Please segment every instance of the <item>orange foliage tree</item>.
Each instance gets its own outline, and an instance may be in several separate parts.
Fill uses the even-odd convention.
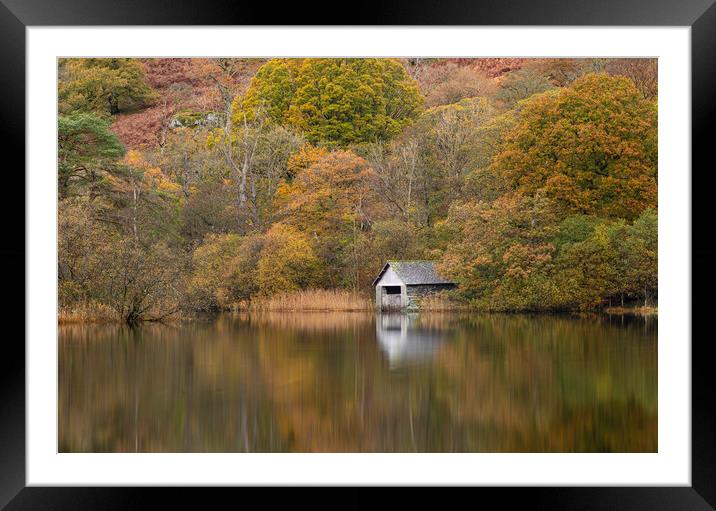
[[[321,157],[308,167],[298,173],[291,183],[282,183],[277,192],[277,205],[284,222],[296,227],[310,236],[318,247],[318,253],[325,260],[329,283],[336,284],[349,282],[355,283],[353,272],[347,271],[346,264],[351,260],[355,262],[356,242],[362,233],[369,229],[377,204],[371,183],[375,173],[365,160],[348,151],[335,151]]]
[[[555,201],[565,214],[576,213],[632,219],[648,208],[655,208],[657,200],[657,109],[655,104],[644,99],[631,81],[623,77],[614,77],[604,74],[590,74],[578,79],[572,86],[535,96],[524,103],[515,126],[505,137],[505,143],[493,162],[493,169],[503,173],[511,184],[522,193],[530,195],[541,192]]]

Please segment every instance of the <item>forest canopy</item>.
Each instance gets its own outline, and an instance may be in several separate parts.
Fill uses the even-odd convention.
[[[59,64],[58,178],[59,208],[59,297],[61,309],[99,305],[128,320],[155,319],[186,311],[222,309],[285,291],[331,288],[369,295],[372,280],[387,259],[431,259],[459,285],[452,298],[467,307],[493,311],[580,310],[627,303],[653,304],[657,297],[657,61],[648,59],[220,59],[62,59]]]
[[[292,127],[300,130],[309,142],[343,146],[357,143],[387,140],[400,133],[420,112],[424,101],[416,85],[400,62],[388,59],[355,58],[351,59],[272,59],[262,66],[253,78],[245,95],[235,100],[233,118],[234,124],[242,124],[244,115],[250,121],[261,115],[266,115],[272,122]]]

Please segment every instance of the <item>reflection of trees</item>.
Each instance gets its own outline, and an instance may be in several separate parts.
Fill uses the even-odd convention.
[[[644,337],[639,328],[616,328],[597,320],[575,320],[553,317],[483,316],[465,320],[470,328],[461,328],[453,341],[439,355],[436,378],[440,395],[451,414],[451,426],[442,441],[446,446],[459,445],[466,450],[489,451],[607,451],[656,450],[656,338]]]
[[[549,317],[422,315],[409,325],[421,332],[440,332],[441,339],[433,358],[391,369],[377,343],[375,321],[371,314],[267,314],[220,318],[216,321],[178,326],[145,326],[134,330],[123,327],[62,327],[60,349],[60,451],[542,451],[655,451],[657,446],[656,324],[609,324],[609,320]]]
[[[252,344],[228,328],[218,335],[214,325],[190,324],[178,329],[171,326],[143,326],[138,329],[118,328],[105,338],[104,327],[87,327],[88,334],[84,340],[70,334],[60,345],[60,451],[66,451],[248,451],[261,444],[264,450],[283,450],[258,378],[255,373],[256,363],[252,361]],[[61,326],[61,337],[66,338]]]

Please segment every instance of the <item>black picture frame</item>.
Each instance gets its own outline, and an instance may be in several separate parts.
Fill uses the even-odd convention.
[[[336,2],[281,4],[232,2],[228,0],[155,0],[115,2],[111,0],[0,0],[0,125],[3,154],[18,156],[11,176],[6,166],[5,184],[16,190],[25,189],[23,174],[17,170],[24,167],[25,127],[25,28],[33,25],[281,25],[286,24],[325,25],[432,25],[679,26],[691,26],[692,60],[692,168],[702,168],[709,175],[710,129],[716,102],[716,8],[711,0],[541,0],[503,0],[465,1],[361,2],[359,7],[335,19],[322,19],[319,13],[336,14]],[[716,395],[712,373],[712,341],[693,330],[692,339],[677,340],[692,343],[692,487],[584,487],[480,488],[500,500],[500,506],[517,504],[549,509],[716,509]],[[25,349],[18,336],[6,336],[0,363],[0,505],[9,509],[100,509],[133,507],[150,493],[161,492],[161,497],[189,503],[186,488],[151,490],[144,488],[25,487]],[[4,222],[5,238],[0,256],[9,279],[16,278],[15,308],[25,293],[18,268],[25,268],[25,225],[17,220]],[[705,212],[709,201],[698,196],[709,192],[703,176],[699,176],[699,186],[692,186],[692,232],[707,232],[706,221],[711,215],[701,215],[694,208],[701,205]],[[16,200],[0,200],[1,218],[16,219],[24,208],[24,194],[12,193]],[[705,266],[707,241],[692,241],[692,269]],[[708,317],[705,308],[709,302],[699,302],[693,294],[693,317]],[[699,279],[698,289],[706,288],[710,279]]]

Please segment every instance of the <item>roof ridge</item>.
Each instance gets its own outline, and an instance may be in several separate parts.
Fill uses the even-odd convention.
[[[388,263],[395,262],[437,262],[437,260],[433,259],[409,259],[405,260],[389,260],[385,261]]]

